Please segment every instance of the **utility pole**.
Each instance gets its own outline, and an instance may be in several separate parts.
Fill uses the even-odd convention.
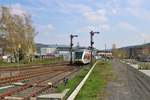
[[[93,43],[94,45],[93,38],[94,34],[99,34],[101,32],[95,32],[91,31],[90,34],[90,44],[91,48],[90,46],[91,50],[91,64],[92,66],[93,58],[93,53],[92,55],[93,51]]]
[[[106,60],[106,49],[107,47],[105,42],[105,44],[105,62]]]
[[[70,64],[72,64],[72,51],[73,43],[73,39],[74,37],[78,37],[78,35],[72,35],[71,33],[70,38]]]

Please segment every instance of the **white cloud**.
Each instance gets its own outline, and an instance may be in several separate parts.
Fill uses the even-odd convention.
[[[17,15],[21,17],[28,16],[29,16],[28,12],[26,11],[20,3],[14,3],[16,4],[6,5],[2,5],[9,8],[11,14],[13,15]],[[0,9],[1,9],[1,8],[0,7]]]
[[[40,34],[49,34],[55,30],[55,28],[52,24],[49,24],[45,25],[39,25],[37,26],[37,30],[39,33]]]
[[[128,5],[127,10],[133,15],[138,17],[139,15],[140,17],[140,13],[142,5],[142,1],[140,0],[129,0],[128,3]]]
[[[11,14],[16,15],[23,16],[28,14],[27,11],[24,10],[21,4],[17,3],[18,4],[14,4],[10,6],[11,10]]]
[[[73,4],[65,2],[57,2],[58,5],[62,8],[61,11],[63,11],[63,12],[71,15],[72,16],[77,16],[74,18],[79,18],[79,16],[82,16],[83,17],[85,21],[89,23],[89,25],[88,25],[84,27],[83,28],[83,29],[81,27],[82,30],[86,27],[87,28],[92,27],[90,26],[94,26],[98,27],[98,28],[103,30],[104,28],[104,31],[109,30],[108,19],[108,11],[105,9],[104,8],[94,9],[90,6],[82,4]]]
[[[133,8],[140,8],[141,7],[143,2],[142,1],[144,0],[128,0],[129,5]]]
[[[145,40],[143,41],[145,41],[149,42],[150,40],[150,35],[147,34],[139,31],[136,27],[129,23],[124,21],[125,22],[120,22],[119,25],[119,27],[128,31],[130,31],[137,34]]]
[[[71,12],[76,13],[82,13],[86,11],[91,10],[91,7],[88,6],[83,4],[74,4],[62,1],[63,2],[57,1],[55,2],[59,5],[57,6],[60,6],[61,9],[60,10],[65,13],[73,13]]]
[[[101,25],[93,25],[82,27],[75,32],[78,33],[86,33],[86,34],[89,33],[92,29],[93,31],[106,32],[110,30],[110,29],[109,25],[105,24],[107,25],[104,24],[104,25],[99,26]],[[81,35],[85,35],[85,34],[81,34]]]
[[[46,28],[48,28],[46,29],[50,31],[54,30],[54,26],[52,24],[48,24]]]
[[[106,24],[102,25],[101,24],[100,28],[103,32],[108,31],[110,30],[110,26]]]
[[[83,14],[87,20],[94,24],[106,24],[108,20],[107,16],[106,15],[106,10],[104,9],[99,9],[96,11],[90,10],[83,12]]]
[[[108,18],[106,9],[99,9],[95,11],[91,9],[92,10],[88,10],[84,12],[83,11],[83,16],[88,20],[86,21],[90,22],[90,24],[94,25],[100,29],[98,30],[107,31],[110,29],[110,28],[108,24]]]
[[[115,14],[115,16],[120,14],[121,10],[122,10],[121,5],[121,4],[120,0],[108,0],[106,4],[107,5],[106,8],[108,9],[109,13],[109,14],[114,16]]]
[[[150,35],[144,33],[140,33],[140,32],[138,33],[144,38],[145,42],[150,42]]]
[[[128,0],[128,7],[126,9],[129,13],[136,17],[140,18],[140,19],[148,21],[146,20],[150,20],[150,13],[148,9],[146,9],[145,5],[150,3],[150,1],[148,0]]]
[[[118,14],[118,10],[114,8],[113,7],[111,11],[113,15],[117,15]]]
[[[119,24],[119,28],[120,27],[124,29],[136,32],[137,31],[136,27],[135,27],[127,22],[125,20],[124,22],[120,22]]]
[[[88,33],[92,30],[97,31],[96,27],[94,26],[87,26],[83,27],[80,27],[82,28],[78,29],[76,33]]]

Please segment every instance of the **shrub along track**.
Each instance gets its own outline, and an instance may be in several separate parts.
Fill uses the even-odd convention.
[[[35,68],[31,68],[29,71],[29,68],[26,74],[24,70],[21,70],[25,73],[16,76],[8,77],[4,79],[5,78],[1,79],[4,81],[0,81],[0,84],[4,84],[8,82],[8,83],[15,82],[23,80],[28,80],[28,82],[24,84],[24,85],[17,88],[13,88],[9,89],[5,92],[0,94],[0,99],[3,99],[8,96],[18,96],[18,94],[24,94],[27,90],[31,89],[33,91],[27,92],[26,93],[24,97],[23,95],[24,100],[26,100],[33,96],[35,96],[43,91],[48,89],[51,87],[47,85],[48,84],[42,85],[43,82],[51,79],[55,79],[56,78],[57,79],[51,83],[55,84],[62,80],[64,77],[69,75],[73,73],[78,70],[76,66],[68,66],[65,64],[61,64],[60,66],[58,63],[56,67],[56,65],[52,67],[48,66]],[[59,75],[59,78],[57,78],[55,77],[58,77]],[[66,73],[68,74],[63,74]]]

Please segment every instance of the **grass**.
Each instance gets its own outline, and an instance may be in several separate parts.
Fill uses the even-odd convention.
[[[51,64],[61,62],[63,61],[63,58],[61,57],[56,57],[54,58],[49,58],[37,59],[33,60],[35,61],[29,62],[25,61],[21,61],[18,63],[11,63],[3,62],[1,59],[0,62],[0,67],[15,67],[22,66],[31,65],[44,64]]]
[[[93,71],[87,80],[85,84],[80,91],[75,100],[100,100],[100,99],[104,92],[104,90],[109,80],[110,81],[113,77],[112,66],[110,62],[109,61],[105,62],[103,61],[99,61],[93,70]]]
[[[69,81],[66,87],[65,85],[64,87],[63,83],[58,86],[57,91],[58,92],[62,92],[63,90],[68,88],[69,89],[70,89],[66,96],[65,95],[65,99],[69,96],[80,82],[85,76],[89,70],[90,69],[89,65],[87,65],[83,67],[77,74],[77,76],[76,74],[73,78],[69,79]]]

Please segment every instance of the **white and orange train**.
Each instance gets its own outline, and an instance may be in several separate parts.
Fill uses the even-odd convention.
[[[86,64],[90,63],[91,59],[91,51],[89,50],[83,49],[85,50],[81,50],[75,51],[75,57],[74,62],[77,63],[82,64]]]

